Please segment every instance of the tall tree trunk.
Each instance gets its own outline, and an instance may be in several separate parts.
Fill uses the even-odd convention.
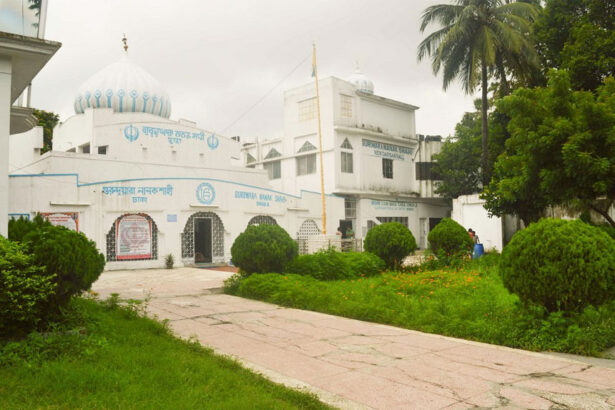
[[[597,206],[589,204],[589,208],[595,211],[605,218],[609,224],[613,227],[615,227],[615,221],[610,216],[608,212],[608,208],[604,210]]]
[[[481,106],[482,114],[482,177],[483,187],[487,186],[489,182],[488,177],[488,124],[487,120],[488,104],[487,93],[488,89],[487,72],[487,68],[486,64],[482,61],[482,108]]]

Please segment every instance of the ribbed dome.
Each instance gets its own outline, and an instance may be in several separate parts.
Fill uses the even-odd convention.
[[[374,94],[374,87],[373,83],[367,76],[362,73],[358,67],[357,67],[355,71],[352,75],[347,78],[347,81],[355,85],[359,91],[364,92],[370,94]]]
[[[79,89],[74,102],[75,113],[83,113],[86,108],[111,108],[116,112],[145,112],[167,118],[171,115],[171,102],[166,92],[156,79],[139,66],[129,61],[125,54],[121,60],[104,68],[87,80]]]

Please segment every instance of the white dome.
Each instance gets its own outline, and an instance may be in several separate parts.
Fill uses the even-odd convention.
[[[360,71],[358,67],[353,74],[347,78],[347,81],[353,84],[357,87],[357,90],[365,93],[372,94],[374,93],[374,86],[372,81],[365,75]]]
[[[171,102],[166,92],[155,78],[137,65],[129,61],[125,54],[121,60],[104,68],[87,80],[79,89],[74,102],[75,113],[83,113],[86,108],[111,108],[116,112],[145,112],[167,118],[171,115]]]

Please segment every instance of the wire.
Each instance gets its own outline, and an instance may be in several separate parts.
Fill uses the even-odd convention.
[[[268,91],[257,101],[251,106],[235,120],[221,131],[221,134],[224,134],[227,130],[233,126],[242,119],[272,93],[276,89],[289,77],[304,63],[312,56],[311,52],[284,77],[272,88]]]

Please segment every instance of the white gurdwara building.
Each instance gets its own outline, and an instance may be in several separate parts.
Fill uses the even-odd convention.
[[[243,167],[240,160],[241,148],[238,141],[198,128],[194,122],[184,120],[170,121],[171,100],[158,81],[126,57],[105,68],[83,84],[75,97],[74,106],[76,114],[57,126],[54,131],[53,150],[42,155],[43,133],[41,126],[10,137],[9,206],[10,217],[31,217],[39,213],[51,221],[82,232],[94,241],[107,260],[107,269],[162,267],[168,253],[184,264],[229,262],[232,242],[248,225],[265,223],[281,225],[293,238],[306,237],[322,232],[321,196],[318,188],[312,192],[293,188],[289,194],[271,185],[266,171]],[[326,231],[335,232],[337,221],[344,219],[344,198],[327,194],[326,201],[329,218]]]
[[[406,225],[412,232],[420,248],[426,248],[428,231],[442,218],[450,215],[450,203],[436,196],[431,168],[432,155],[440,151],[441,137],[416,135],[415,112],[419,107],[375,95],[373,83],[358,70],[345,81],[334,77],[325,78],[319,82],[325,193],[344,198],[344,210],[335,222],[345,234],[351,226],[357,238],[364,238],[368,230],[380,223],[396,221]],[[246,144],[242,148],[242,160],[247,166],[266,169],[272,186],[277,190],[299,194],[302,190],[320,191],[316,89],[313,82],[288,90],[284,93],[284,132],[282,138]]]

